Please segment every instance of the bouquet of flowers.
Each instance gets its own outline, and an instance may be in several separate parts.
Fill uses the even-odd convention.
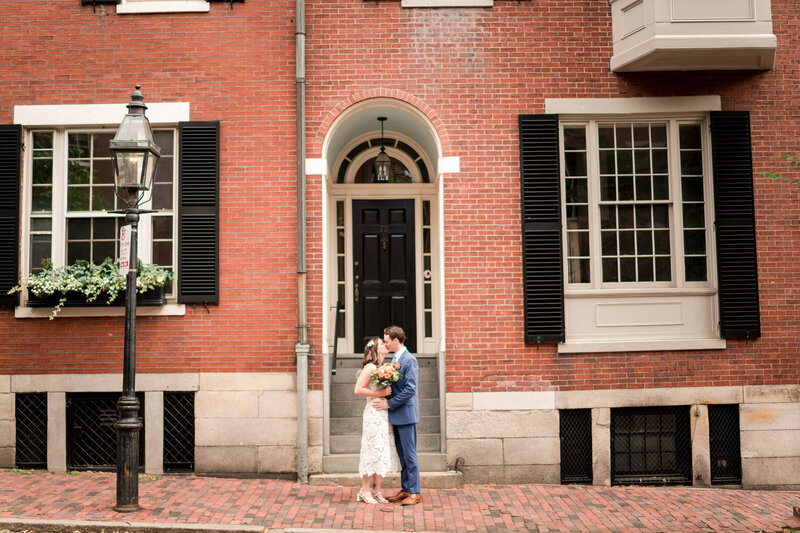
[[[370,376],[370,381],[376,383],[381,388],[385,388],[389,386],[400,379],[402,375],[399,371],[401,366],[400,363],[384,363],[373,372]]]

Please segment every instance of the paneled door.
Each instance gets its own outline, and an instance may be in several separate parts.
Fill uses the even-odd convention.
[[[416,352],[415,251],[414,200],[410,199],[396,200],[353,200],[353,284],[355,351],[359,353],[367,341],[374,336],[382,337],[384,327],[391,325],[397,325],[403,328],[407,336],[406,345],[411,352]]]

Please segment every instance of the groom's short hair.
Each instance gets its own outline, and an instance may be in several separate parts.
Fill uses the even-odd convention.
[[[384,329],[384,335],[386,335],[393,339],[397,340],[402,344],[404,344],[405,338],[405,334],[402,328],[398,326],[389,326]]]

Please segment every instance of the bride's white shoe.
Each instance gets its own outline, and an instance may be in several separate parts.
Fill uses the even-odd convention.
[[[370,504],[377,504],[378,502],[373,496],[370,492],[362,493],[360,490],[357,494],[357,502],[364,502]]]
[[[377,492],[372,494],[372,495],[377,502],[382,503],[382,504],[389,503],[387,499],[382,495],[382,492]]]

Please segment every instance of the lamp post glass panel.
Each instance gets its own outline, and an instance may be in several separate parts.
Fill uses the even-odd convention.
[[[137,85],[127,106],[128,112],[124,117],[114,138],[110,142],[115,178],[115,193],[127,206],[120,212],[125,214],[126,224],[130,225],[130,268],[127,273],[126,284],[122,397],[118,401],[119,418],[115,424],[117,431],[117,503],[114,509],[120,512],[138,511],[139,433],[142,425],[139,415],[140,406],[135,394],[135,375],[137,243],[139,214],[147,212],[139,209],[139,204],[151,186],[160,155],[159,147],[155,143],[149,122],[145,115],[144,97]]]

